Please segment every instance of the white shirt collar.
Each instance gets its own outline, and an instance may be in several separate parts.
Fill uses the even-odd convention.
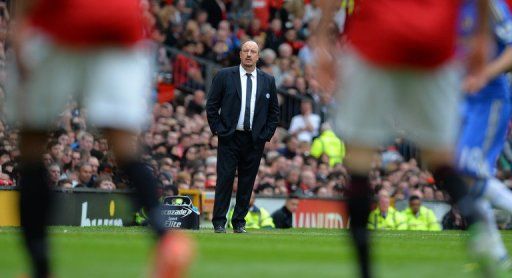
[[[246,72],[246,71],[240,64],[239,68],[240,72],[240,76],[242,76],[242,77],[246,75],[248,72]],[[256,75],[256,73],[257,69],[256,69],[251,73],[248,74],[251,74],[252,77],[255,77]]]

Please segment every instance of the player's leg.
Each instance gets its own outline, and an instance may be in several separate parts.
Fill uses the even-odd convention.
[[[482,197],[490,201],[492,205],[498,208],[506,211],[512,214],[512,192],[504,183],[499,180],[495,178],[491,178],[487,180],[486,188],[483,191]]]
[[[400,113],[407,116],[397,117],[399,127],[405,131],[407,136],[413,140],[422,150],[422,158],[428,168],[432,171],[437,184],[447,191],[454,202],[458,204],[461,211],[472,222],[476,216],[473,202],[468,195],[469,189],[463,177],[457,170],[454,164],[454,153],[460,122],[459,111],[461,95],[459,70],[455,64],[448,64],[430,72],[410,71],[399,73],[397,77],[400,81],[403,105],[400,109]]]
[[[350,171],[350,181],[346,191],[347,202],[350,221],[350,232],[358,254],[358,259],[360,266],[361,277],[371,277],[370,264],[370,250],[369,233],[367,229],[368,219],[370,212],[373,193],[369,181],[369,173],[376,150],[374,148],[349,145],[347,148],[347,153],[345,165]]]
[[[150,114],[148,104],[151,76],[150,55],[143,49],[131,48],[114,48],[101,50],[90,55],[87,67],[88,78],[85,83],[84,101],[88,110],[90,123],[104,130],[107,138],[110,142],[117,163],[122,172],[127,176],[136,190],[136,198],[139,204],[147,209],[150,225],[159,239],[155,257],[156,261],[154,277],[182,277],[192,258],[193,248],[191,240],[184,234],[176,232],[171,233],[166,231],[157,194],[157,181],[149,167],[140,161],[139,147],[137,143],[137,136]]]
[[[471,234],[469,242],[470,250],[474,255],[473,242],[481,236],[484,218],[484,213],[470,194],[469,179],[458,169],[461,165],[459,157],[460,147],[454,148],[459,128],[458,114],[460,106],[459,102],[460,92],[454,69],[449,65],[431,74],[409,78],[405,82],[410,82],[408,90],[416,90],[415,99],[409,99],[410,104],[414,101],[426,104],[415,110],[412,118],[404,119],[405,125],[411,132],[414,139],[423,151],[422,157],[434,175],[437,185],[448,192],[453,202],[457,204],[461,212],[466,218],[470,226]],[[494,270],[486,265],[484,259],[477,258],[483,267],[484,275],[492,275]],[[474,159],[468,159],[467,163],[475,166],[476,171],[482,171],[486,169]],[[467,124],[476,122],[464,117],[462,131],[467,133]],[[478,134],[468,134],[468,138],[473,138]],[[466,115],[478,116],[474,113],[466,113]],[[474,154],[473,149],[469,153]],[[476,133],[481,132],[477,129]],[[457,158],[457,165],[455,164]]]
[[[490,264],[484,270],[491,271],[496,270],[495,263],[505,267],[508,263],[508,254],[499,233],[494,215],[489,201],[493,200],[499,203],[505,203],[501,200],[512,200],[512,193],[503,186],[497,179],[493,178],[497,159],[504,145],[510,114],[510,102],[506,99],[488,99],[470,98],[466,103],[466,115],[458,147],[457,158],[460,169],[468,178],[472,182],[471,195],[476,200],[477,210],[482,217],[483,226],[479,228],[480,238],[476,237],[472,241],[471,248],[479,260],[486,260],[491,259]],[[503,195],[498,196],[498,192]]]
[[[477,197],[481,197],[490,201],[493,206],[500,208],[512,213],[512,192],[500,181],[492,176],[495,174],[496,161],[504,146],[510,117],[511,103],[506,99],[493,99],[480,102],[483,108],[477,109],[472,109],[470,114],[480,118],[476,125],[472,129],[465,133],[460,142],[461,156],[460,160],[464,170],[472,176],[481,176],[487,179],[483,182],[479,182],[475,184],[472,190]],[[476,172],[467,161],[475,160],[485,171],[481,173]],[[480,130],[480,133],[475,133]]]
[[[493,261],[501,263],[502,262],[507,262],[508,258],[508,253],[506,249],[498,229],[496,219],[490,203],[488,200],[482,198],[478,198],[475,203],[477,208],[480,212],[482,216],[482,220],[484,224],[483,229],[485,231],[480,238],[475,239],[473,246],[475,252],[480,254],[487,253],[488,256],[492,258]]]
[[[422,151],[422,158],[431,170],[434,176],[437,185],[448,193],[454,204],[456,204],[464,217],[466,217],[469,225],[471,225],[480,219],[478,212],[475,206],[474,199],[469,194],[469,187],[464,176],[456,168],[453,164],[453,156],[451,150],[427,150]]]
[[[42,161],[42,155],[45,150],[47,139],[47,132],[57,118],[64,110],[66,101],[76,90],[81,70],[78,57],[73,54],[60,50],[41,34],[34,32],[23,46],[22,53],[23,63],[27,70],[25,78],[19,85],[10,86],[11,90],[7,92],[7,112],[9,120],[21,124],[20,145],[20,217],[24,241],[31,260],[34,277],[46,277],[50,274],[47,235],[46,228],[51,203],[47,169]]]
[[[153,277],[158,278],[180,278],[185,276],[194,254],[194,242],[185,234],[177,231],[171,232],[167,232],[164,222],[165,220],[161,213],[161,207],[158,200],[157,189],[157,180],[153,174],[150,166],[140,162],[137,140],[137,134],[132,131],[109,129],[105,129],[105,134],[111,145],[115,157],[120,169],[128,178],[136,190],[135,200],[137,201],[137,205],[147,208],[149,225],[158,237],[158,243],[155,256],[155,268],[153,271]]]
[[[390,111],[394,110],[394,85],[392,79],[385,71],[367,63],[349,50],[343,56],[341,67],[341,80],[342,88],[337,96],[340,107],[334,116],[333,127],[347,144],[347,155],[344,162],[350,174],[350,180],[346,192],[350,224],[350,231],[358,256],[361,277],[371,277],[371,269],[369,235],[367,228],[368,218],[370,212],[371,200],[373,194],[368,177],[377,148],[386,141],[392,139],[391,124],[392,120]],[[371,108],[371,114],[367,111]]]
[[[48,219],[50,204],[50,194],[47,170],[42,160],[42,155],[45,149],[45,143],[47,139],[46,132],[25,130],[20,133],[20,150],[21,154],[20,169],[20,219],[24,241],[31,260],[33,271],[33,277],[48,277],[50,272],[47,236],[46,226]]]
[[[137,202],[148,210],[151,226],[159,236],[165,233],[159,212],[160,207],[157,194],[157,181],[148,167],[140,161],[140,156],[137,135],[149,116],[148,103],[149,97],[151,68],[148,55],[142,50],[127,48],[111,48],[91,53],[87,65],[87,78],[83,98],[88,111],[89,121],[94,125],[105,130],[105,134],[111,145],[117,163],[122,172],[127,176],[137,192],[136,196]]]
[[[137,205],[146,208],[149,220],[149,224],[158,236],[165,234],[166,230],[160,208],[160,204],[158,200],[157,185],[157,180],[153,174],[150,166],[143,163],[140,159],[137,136],[136,132],[117,129],[108,128],[104,129],[105,135],[110,144],[117,163],[123,174],[127,176],[129,180],[136,190],[136,194],[135,198]]]

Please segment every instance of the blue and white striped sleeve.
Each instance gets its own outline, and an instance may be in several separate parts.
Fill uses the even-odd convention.
[[[512,45],[512,16],[509,8],[507,4],[502,0],[490,0],[490,7],[494,29],[494,32],[498,40],[502,43],[506,45]]]

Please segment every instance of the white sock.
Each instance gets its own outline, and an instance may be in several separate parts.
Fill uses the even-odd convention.
[[[487,185],[483,193],[483,197],[488,200],[489,200],[492,205],[497,208],[502,209],[506,211],[512,215],[512,191],[507,188],[502,182],[495,178],[487,179]]]
[[[483,198],[476,199],[476,206],[479,211],[485,226],[484,230],[487,235],[487,237],[484,236],[485,240],[480,241],[481,246],[480,247],[494,259],[498,262],[503,259],[508,257],[508,253],[506,249],[502,240],[501,235],[498,229],[494,213],[491,205],[489,201]]]

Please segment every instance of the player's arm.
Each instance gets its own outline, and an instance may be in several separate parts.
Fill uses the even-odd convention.
[[[512,15],[507,5],[493,1],[492,0],[491,4],[491,11],[493,22],[495,21],[494,32],[498,40],[507,46],[500,56],[487,65],[485,69],[485,72],[489,80],[490,80],[505,72],[512,70]]]
[[[499,57],[487,65],[484,71],[488,80],[492,80],[493,79],[499,75],[512,69],[512,45],[510,45],[506,47],[506,48]]]
[[[494,22],[494,33],[497,39],[504,44],[507,45],[501,54],[493,60],[485,65],[481,82],[473,84],[474,86],[468,89],[468,93],[474,93],[478,91],[490,81],[501,74],[511,70],[512,68],[512,17],[507,7],[498,5],[496,1],[491,1],[490,4],[491,8],[492,22]]]
[[[478,16],[478,24],[472,39],[472,47],[468,56],[467,67],[467,76],[464,82],[463,87],[464,91],[474,91],[475,87],[481,86],[485,79],[484,69],[487,61],[487,56],[489,52],[491,38],[491,34],[489,24],[490,20],[489,11],[489,6],[490,0],[478,0],[477,4]]]
[[[12,43],[20,76],[22,79],[26,77],[28,71],[24,65],[21,53],[21,47],[27,39],[26,28],[26,17],[37,0],[18,0],[13,2],[14,6],[14,24],[10,26],[13,30],[11,33],[12,35],[10,39]]]
[[[473,82],[466,85],[466,92],[470,94],[476,93],[482,89],[490,80],[492,80],[501,74],[511,70],[512,68],[512,45],[508,45],[505,49],[498,57],[486,65],[483,71],[482,78],[477,82]]]
[[[317,38],[314,46],[315,60],[317,69],[316,72],[316,79],[326,91],[331,92],[334,90],[335,79],[336,75],[336,62],[334,58],[336,41],[335,36],[337,35],[332,33],[332,25],[334,21],[334,16],[339,7],[337,7],[338,1],[326,0],[321,0],[317,2],[322,13],[316,30]]]

